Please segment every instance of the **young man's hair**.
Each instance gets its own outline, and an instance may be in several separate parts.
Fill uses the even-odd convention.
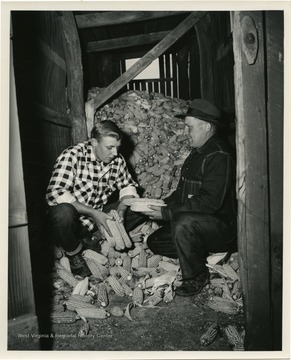
[[[109,136],[116,138],[116,140],[122,140],[122,133],[118,126],[112,121],[110,120],[105,120],[95,124],[91,132],[91,137],[96,139],[98,142],[102,137]]]

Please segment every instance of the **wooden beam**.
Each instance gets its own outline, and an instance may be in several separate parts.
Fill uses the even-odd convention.
[[[235,73],[236,112],[237,172],[238,224],[238,245],[241,279],[244,296],[244,309],[246,324],[245,351],[272,351],[271,323],[270,284],[270,253],[269,204],[268,177],[268,148],[267,133],[265,57],[264,23],[263,12],[253,11],[251,12],[233,12],[233,26]],[[247,49],[249,43],[253,49],[257,44],[258,50],[257,58],[254,63],[250,64],[243,48],[244,42]],[[243,29],[244,19],[251,19],[255,22],[253,28]],[[253,31],[258,31],[258,41],[254,40]],[[248,36],[243,35],[248,32]]]
[[[155,19],[190,13],[185,11],[125,11],[115,11],[111,12],[98,12],[90,14],[79,15],[75,15],[78,29],[82,29],[94,27],[98,27],[114,25],[122,25],[127,23],[138,22]]]
[[[124,37],[100,41],[89,42],[87,45],[87,52],[97,52],[113,50],[122,48],[126,48],[136,46],[140,46],[142,45],[155,43],[161,40],[171,32],[169,31],[163,31],[161,32],[138,35],[134,36]]]
[[[136,76],[161,55],[192,27],[208,12],[193,12],[152,49],[146,54],[138,61],[134,65],[100,93],[94,100],[94,105],[95,109],[99,108],[103,104],[119,90]]]
[[[80,42],[74,17],[72,11],[64,11],[60,19],[62,23],[63,35],[63,44],[67,69],[68,85],[68,103],[70,111],[69,116],[72,126],[72,143],[75,144],[83,141],[87,139],[86,119],[84,106],[83,85],[83,72],[82,63]]]

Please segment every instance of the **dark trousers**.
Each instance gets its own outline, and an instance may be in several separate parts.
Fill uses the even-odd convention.
[[[184,279],[190,279],[195,277],[201,272],[206,269],[206,259],[209,253],[236,251],[236,224],[226,223],[213,216],[184,212],[176,216],[171,223],[167,223],[149,236],[147,240],[148,247],[152,250],[153,253],[162,255],[167,257],[179,259],[182,275]]]
[[[97,225],[91,232],[86,226],[83,226],[80,220],[80,215],[77,211],[74,206],[68,203],[64,203],[49,207],[47,213],[47,217],[49,236],[54,244],[62,247],[66,252],[72,252],[76,250],[80,244],[82,239],[91,239],[92,234],[98,231]],[[129,231],[145,221],[145,217],[137,213],[132,212],[130,209],[126,209],[124,225],[127,231]],[[112,209],[117,209],[118,202],[105,205],[103,211],[108,212]]]

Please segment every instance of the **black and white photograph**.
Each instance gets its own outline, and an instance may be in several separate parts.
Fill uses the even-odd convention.
[[[288,95],[284,97],[291,65],[286,60],[290,17],[286,2],[254,3],[255,7],[235,6],[232,2],[220,7],[191,2],[119,3],[92,2],[88,3],[1,3],[2,31],[2,78],[1,161],[6,174],[1,190],[4,207],[1,226],[3,247],[3,284],[7,284],[7,296],[2,298],[5,356],[52,353],[57,356],[69,352],[92,352],[93,357],[124,358],[247,358],[290,358],[290,279],[290,203],[286,196],[290,161],[285,150],[288,139],[286,135]]]

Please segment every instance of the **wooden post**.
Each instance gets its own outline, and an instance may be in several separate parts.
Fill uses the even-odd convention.
[[[22,163],[20,136],[18,118],[14,72],[13,63],[13,55],[11,50],[10,65],[10,119],[9,178],[9,235],[8,258],[8,326],[8,347],[14,349],[20,344],[17,338],[17,333],[25,334],[29,335],[32,331],[37,333],[38,326],[35,311],[34,293],[32,279],[28,232],[28,225]],[[33,350],[39,348],[39,344],[30,340],[25,348]]]
[[[85,112],[83,90],[83,74],[80,43],[75,21],[73,13],[70,11],[63,11],[60,18],[62,23],[63,35],[63,43],[67,68],[68,88],[68,95],[69,115],[72,125],[72,143],[75,144],[83,141],[87,139],[87,134]]]
[[[267,11],[265,16],[266,22],[266,38],[267,68],[268,86],[267,90],[268,102],[268,126],[269,162],[270,206],[271,211],[270,216],[271,263],[272,268],[271,279],[271,287],[273,322],[272,326],[273,336],[273,350],[282,350],[282,273],[283,263],[282,257],[283,249],[283,95],[283,86],[284,82],[283,71],[284,64],[283,47],[283,32],[284,30],[283,11]]]
[[[246,323],[246,331],[245,350],[272,350],[270,288],[270,255],[269,232],[269,201],[267,151],[267,128],[265,71],[263,17],[262,12],[235,12],[232,14],[233,26],[235,69],[235,80],[237,131],[236,137],[237,143],[237,181],[238,215],[239,224],[238,231],[238,239],[240,270],[244,296],[244,307]]]

